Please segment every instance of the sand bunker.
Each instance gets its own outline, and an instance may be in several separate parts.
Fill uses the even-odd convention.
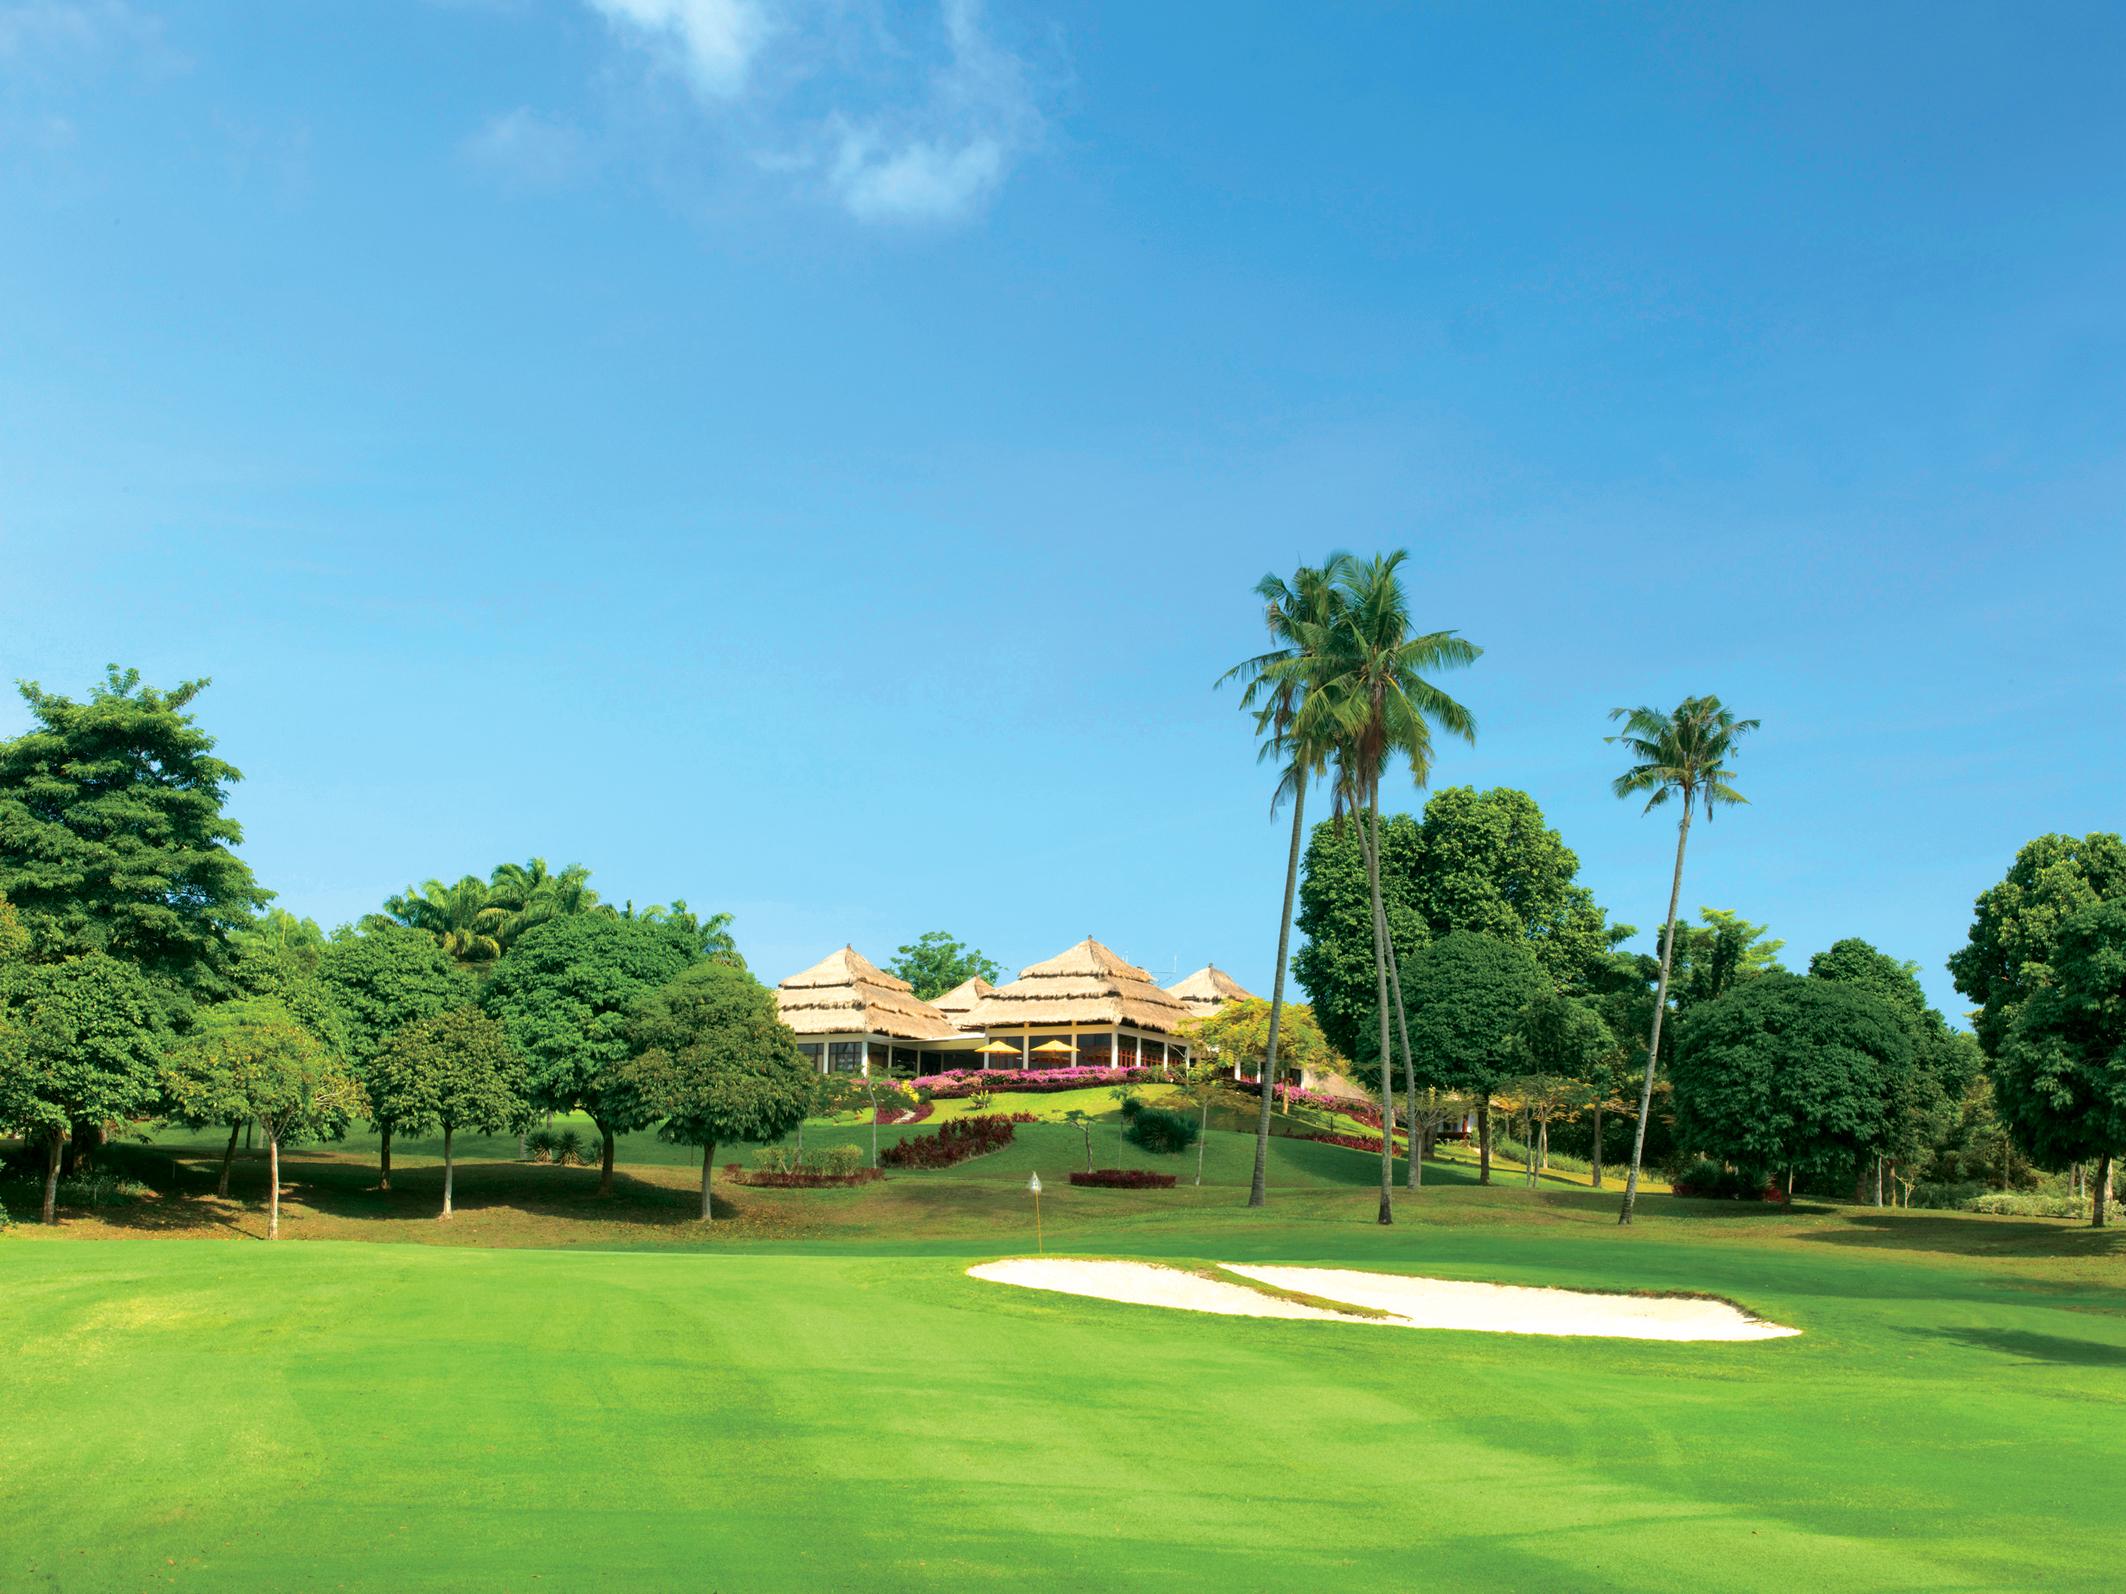
[[[1270,1287],[1388,1315],[1337,1312],[1174,1268],[1137,1262],[1021,1258],[975,1266],[969,1274],[985,1280],[1130,1303],[1230,1315],[1339,1321],[1403,1327],[1564,1336],[1616,1337],[1676,1341],[1745,1341],[1793,1336],[1800,1330],[1765,1322],[1724,1301],[1698,1297],[1638,1296],[1434,1279],[1354,1270],[1280,1266],[1229,1266],[1224,1270]]]

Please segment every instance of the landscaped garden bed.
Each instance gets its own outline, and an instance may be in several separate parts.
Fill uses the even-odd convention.
[[[1069,1181],[1073,1186],[1106,1188],[1171,1188],[1177,1183],[1175,1175],[1140,1169],[1098,1169],[1073,1171],[1069,1176]]]
[[[971,1158],[1001,1149],[1015,1140],[1015,1120],[1022,1116],[978,1115],[944,1121],[936,1131],[906,1137],[881,1153],[881,1163],[898,1168],[936,1169],[952,1166]]]
[[[925,1076],[913,1082],[918,1094],[933,1100],[962,1099],[985,1090],[992,1092],[1051,1092],[1156,1080],[1161,1077],[1158,1068],[1136,1067],[1073,1067],[1047,1069],[954,1071]]]
[[[816,1188],[853,1186],[878,1180],[884,1176],[881,1170],[861,1167],[846,1173],[805,1170],[779,1172],[756,1168],[748,1169],[737,1163],[728,1163],[723,1170],[729,1182],[749,1187],[784,1188]]]

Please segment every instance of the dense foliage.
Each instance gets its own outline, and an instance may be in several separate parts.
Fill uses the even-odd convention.
[[[1981,1006],[1973,1025],[1988,1055],[1995,1055],[2006,1038],[2018,1005],[2050,978],[2051,954],[2064,921],[2084,908],[2126,896],[2126,843],[2115,833],[2093,833],[2079,838],[2049,833],[2023,845],[2004,879],[1979,895],[1966,945],[1952,955],[1948,965],[1958,991]]]
[[[916,997],[929,1001],[976,977],[996,983],[1004,972],[996,962],[977,949],[964,944],[943,930],[932,930],[919,935],[915,941],[898,948],[896,956],[887,965],[888,971],[911,984]]]
[[[1271,1002],[1261,998],[1248,998],[1229,1002],[1215,1012],[1186,1022],[1179,1038],[1190,1046],[1196,1059],[1213,1059],[1222,1071],[1236,1068],[1249,1078],[1259,1077],[1268,1048]],[[1308,1072],[1340,1072],[1345,1064],[1325,1038],[1309,1004],[1287,1002],[1279,1018],[1278,1073],[1280,1081]]]
[[[948,1167],[979,1155],[999,1150],[1014,1141],[1016,1130],[1012,1119],[1001,1115],[972,1115],[944,1122],[936,1131],[907,1136],[883,1152],[882,1160],[885,1166],[926,1169]]]

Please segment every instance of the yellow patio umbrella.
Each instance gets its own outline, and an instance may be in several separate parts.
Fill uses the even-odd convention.
[[[1032,1048],[1033,1053],[1064,1054],[1074,1054],[1080,1049],[1061,1040],[1051,1040]]]
[[[1020,1048],[998,1040],[993,1040],[987,1044],[975,1049],[977,1055],[996,1056],[1019,1056]]]

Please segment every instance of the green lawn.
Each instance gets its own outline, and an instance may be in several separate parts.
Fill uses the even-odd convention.
[[[1281,1141],[1267,1213],[1238,1205],[1251,1145],[1215,1134],[1204,1191],[1072,1191],[1062,1177],[1083,1154],[1076,1130],[1043,1123],[998,1157],[846,1192],[718,1191],[724,1223],[688,1224],[686,1151],[632,1139],[619,1198],[597,1203],[594,1172],[483,1162],[515,1146],[467,1147],[458,1221],[435,1223],[423,1147],[404,1153],[399,1192],[378,1196],[357,1145],[292,1161],[289,1242],[258,1244],[251,1201],[219,1205],[168,1173],[159,1200],[0,1238],[0,1589],[517,1589],[547,1585],[715,1589],[1088,1588],[1968,1589],[2097,1587],[2116,1581],[2126,1509],[2126,1243],[2064,1224],[1829,1207],[1790,1212],[1649,1197],[1636,1230],[1617,1231],[1609,1195],[1438,1166],[1392,1230],[1372,1223],[1374,1160],[1339,1148]],[[1510,1281],[1715,1291],[1806,1331],[1798,1339],[1728,1346],[1581,1341],[1209,1318],[1013,1290],[966,1279],[969,1261],[1032,1249],[1026,1172],[1043,1172],[1050,1250],[1171,1259],[1341,1263]],[[1150,1162],[1103,1125],[1096,1161]],[[165,1150],[127,1154],[147,1173]]]

